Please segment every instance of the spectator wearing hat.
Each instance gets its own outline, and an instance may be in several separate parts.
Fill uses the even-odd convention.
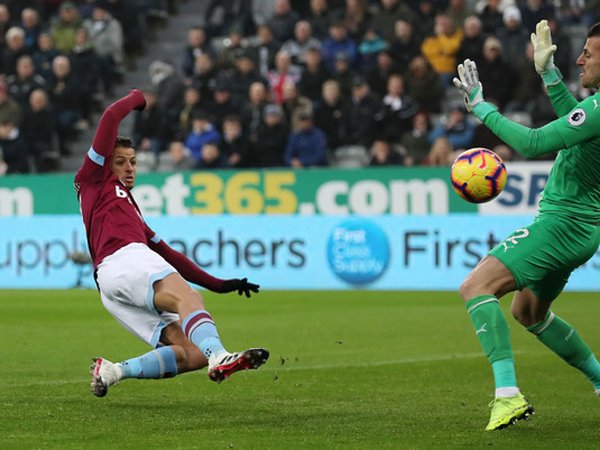
[[[323,84],[321,98],[315,103],[314,110],[314,124],[326,134],[327,145],[329,150],[334,150],[345,143],[349,107],[348,103],[342,95],[339,85],[335,80],[328,80]]]
[[[90,40],[99,58],[100,68],[100,75],[106,95],[110,97],[114,95],[113,89],[115,84],[123,75],[125,71],[124,64],[124,45],[123,30],[121,24],[110,13],[107,0],[98,0],[94,5],[92,17],[84,21],[83,25],[86,29]]]
[[[357,49],[354,40],[348,36],[348,33],[342,22],[338,21],[331,23],[329,30],[329,36],[322,42],[321,49],[323,62],[330,73],[335,73],[336,56],[344,54],[348,57],[350,67],[354,67],[357,56]]]
[[[504,25],[496,31],[496,37],[501,41],[503,52],[503,58],[514,66],[517,65],[525,60],[525,49],[530,40],[529,33],[522,24],[521,19],[521,11],[515,6],[507,6],[503,12],[503,21]]]
[[[409,65],[409,70],[406,76],[406,89],[415,100],[421,109],[431,114],[437,114],[441,112],[441,103],[444,93],[438,74],[432,68],[428,62],[423,56],[419,55],[412,60]]]
[[[239,54],[235,62],[235,67],[230,76],[230,87],[235,101],[239,102],[243,102],[247,97],[250,85],[256,82],[261,82],[267,85],[267,80],[261,76],[256,67],[255,61],[252,57],[249,49],[246,49],[243,53]]]
[[[344,96],[350,96],[351,94],[352,84],[355,74],[350,65],[350,60],[348,56],[343,52],[341,52],[336,55],[334,70],[331,74],[331,79],[337,81]]]
[[[400,19],[394,23],[394,37],[390,42],[389,52],[395,64],[404,70],[416,56],[421,54],[419,42],[417,37],[415,34],[413,25],[408,20]]]
[[[192,77],[194,70],[194,64],[196,57],[204,53],[209,53],[213,58],[215,55],[215,51],[207,38],[205,28],[195,25],[190,27],[187,33],[187,42],[183,51],[182,62],[182,70],[184,77],[188,78],[188,79]]]
[[[68,54],[72,49],[75,44],[75,33],[83,24],[82,20],[74,2],[70,1],[64,1],[60,4],[58,17],[51,22],[50,31],[55,48],[63,54]]]
[[[220,78],[218,78],[214,87],[212,101],[210,105],[210,112],[213,118],[213,123],[219,132],[222,132],[224,117],[240,113],[241,103],[232,95],[231,81],[222,75]]]
[[[184,141],[185,146],[190,149],[192,156],[197,162],[201,160],[202,156],[202,147],[208,142],[214,142],[219,143],[221,140],[221,135],[213,124],[209,115],[205,113],[201,112],[194,115],[192,119],[192,129],[187,135]]]
[[[312,29],[310,23],[305,20],[300,20],[295,24],[293,40],[292,38],[283,43],[281,47],[281,51],[287,52],[290,56],[293,65],[295,65],[300,70],[304,67],[307,50],[315,48],[320,50],[321,42],[312,36]]]
[[[439,76],[443,86],[445,87],[450,85],[456,69],[456,57],[462,38],[462,31],[456,28],[451,18],[445,15],[436,15],[435,22],[434,35],[425,38],[421,46],[422,52]]]
[[[483,46],[485,38],[483,34],[481,21],[476,15],[470,15],[464,20],[463,27],[463,38],[457,53],[457,61],[461,62],[466,59],[470,59],[478,64],[481,60],[483,56]]]
[[[481,82],[486,86],[486,98],[494,101],[500,109],[503,109],[512,97],[513,90],[517,82],[516,77],[516,72],[511,65],[503,57],[501,42],[495,37],[491,36],[484,41],[483,58],[480,64],[478,64],[478,70]]]
[[[321,89],[324,82],[331,77],[330,75],[322,62],[320,49],[314,48],[307,49],[305,56],[305,67],[301,75],[298,85],[299,92],[308,98],[312,101],[315,101],[319,99],[321,95]]]
[[[23,115],[23,109],[18,102],[13,99],[10,95],[8,91],[8,86],[5,81],[0,79],[0,123],[12,120],[16,124],[20,126]]]
[[[289,129],[285,121],[282,109],[278,104],[269,104],[264,109],[264,117],[257,131],[257,135],[255,143],[251,144],[250,150],[248,155],[247,164],[250,167],[280,167],[284,166],[284,154],[288,139],[289,133]]]
[[[353,81],[351,103],[348,113],[348,122],[346,126],[346,144],[351,145],[361,145],[368,148],[374,139],[377,127],[383,116],[383,106],[381,101],[375,95],[371,93],[370,88],[365,79],[361,76],[357,76]]]
[[[296,129],[292,131],[288,139],[285,151],[284,162],[289,166],[296,169],[301,168],[320,166],[327,166],[327,145],[325,133],[321,130],[314,126],[312,114],[308,112],[301,112],[298,116],[298,125]]]

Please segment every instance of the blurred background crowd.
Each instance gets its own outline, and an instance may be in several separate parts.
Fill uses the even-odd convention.
[[[577,86],[578,71],[575,63],[588,27],[600,18],[600,0],[212,0],[204,0],[204,12],[187,31],[187,40],[146,67],[148,82],[144,87],[148,107],[133,116],[132,136],[138,149],[138,171],[237,168],[332,166],[336,167],[448,165],[459,151],[478,145],[493,149],[508,161],[519,156],[467,113],[452,81],[457,64],[467,57],[477,62],[486,98],[512,119],[528,126],[540,127],[555,117],[533,63],[533,51],[528,38],[540,19],[548,19],[557,49],[555,61],[579,99],[591,94]],[[138,58],[152,46],[183,0],[5,0],[0,2],[0,174],[65,171],[63,160],[76,152],[83,155],[90,144],[77,139],[95,126],[102,109],[112,101]]]

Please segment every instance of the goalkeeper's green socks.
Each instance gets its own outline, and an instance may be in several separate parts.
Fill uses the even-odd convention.
[[[569,364],[583,372],[592,383],[596,391],[600,390],[600,365],[590,348],[583,340],[574,328],[569,324],[558,317],[549,310],[544,320],[526,329],[532,333],[545,345]]]
[[[492,295],[481,295],[468,300],[465,304],[476,334],[493,370],[496,390],[496,397],[512,397],[520,393],[517,387],[513,353],[511,348],[508,324],[500,308],[498,299]]]

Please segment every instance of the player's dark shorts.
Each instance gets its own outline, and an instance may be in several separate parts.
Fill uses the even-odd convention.
[[[551,214],[543,214],[535,218],[533,223],[526,227],[516,230],[507,238],[491,250],[489,254],[499,259],[509,270],[513,275],[518,290],[529,288],[541,300],[552,301],[560,294],[574,269],[584,263],[594,255],[600,243],[600,226],[596,223],[589,223]]]

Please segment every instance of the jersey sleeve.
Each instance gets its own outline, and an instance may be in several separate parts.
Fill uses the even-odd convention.
[[[532,129],[511,121],[499,113],[496,108],[486,102],[476,106],[474,112],[495,134],[520,153],[527,157],[535,157],[561,150],[583,143],[592,139],[600,137],[600,108],[595,107],[598,101],[593,96],[579,103],[565,115],[540,128]]]
[[[78,183],[84,180],[90,180],[101,176],[106,173],[110,163],[116,140],[120,123],[133,109],[142,109],[145,105],[145,99],[143,94],[140,90],[134,89],[127,95],[108,106],[102,115],[95,133],[93,140],[92,145],[88,151],[84,161],[76,176],[76,182]]]
[[[560,83],[547,87],[548,95],[554,110],[559,118],[560,117],[568,113],[578,104],[576,99],[567,87],[565,83],[562,80]]]

